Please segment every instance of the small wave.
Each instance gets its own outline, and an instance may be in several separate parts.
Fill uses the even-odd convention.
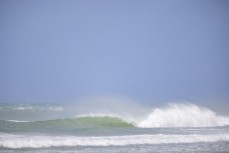
[[[14,107],[13,110],[33,110],[33,107],[31,106],[26,106],[22,107],[24,106],[20,106],[18,107]]]
[[[203,127],[218,126],[222,126],[229,125],[229,118],[227,117],[223,117],[218,115],[214,112],[213,111],[203,107],[198,107],[197,105],[191,104],[177,104],[173,103],[175,104],[169,104],[168,107],[162,108],[156,108],[149,114],[147,118],[141,121],[138,125],[140,127],[146,128],[153,127]]]
[[[30,111],[34,112],[39,111],[53,111],[51,112],[63,111],[64,109],[63,107],[56,105],[43,105],[39,104],[41,105],[36,104],[38,105],[28,104],[2,104],[0,108],[1,111],[16,111],[20,112],[27,111],[31,112]]]
[[[1,135],[0,133],[0,146],[4,148],[11,148],[15,149],[22,148],[39,148],[56,147],[60,147],[64,146],[68,147],[87,146],[122,146],[129,145],[152,144],[159,144],[182,143],[191,143],[206,142],[229,141],[229,134],[211,135],[198,135],[194,134],[190,135],[167,135],[163,134],[149,135],[139,135],[123,136],[89,137],[64,136],[36,136],[20,135],[16,135],[6,134],[2,133]]]
[[[19,120],[21,121],[17,120],[7,120],[5,121],[14,122],[32,122],[30,121],[23,121]]]

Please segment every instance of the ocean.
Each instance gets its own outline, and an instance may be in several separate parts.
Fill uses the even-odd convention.
[[[165,107],[157,108],[152,108],[143,115],[138,117],[126,113],[120,112],[115,113],[116,110],[110,113],[101,111],[100,113],[96,112],[84,112],[80,111],[79,107],[75,108],[69,107],[59,104],[0,104],[0,153],[58,153],[62,152],[71,153],[195,153],[229,153],[229,118],[227,117],[218,115],[210,109],[191,104],[170,104]]]

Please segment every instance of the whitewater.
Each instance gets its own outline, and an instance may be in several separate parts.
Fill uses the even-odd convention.
[[[97,108],[91,104],[88,109],[74,105],[69,106],[58,104],[0,104],[0,152],[4,153],[21,152],[87,152],[85,153],[94,152],[137,152],[144,153],[153,152],[158,153],[162,152],[181,153],[199,152],[214,153],[229,152],[229,117],[220,115],[212,110],[208,108],[190,103],[170,103],[164,106],[142,109],[137,105],[128,103],[128,107],[120,107],[120,105],[113,106],[107,105],[103,107],[100,103]]]

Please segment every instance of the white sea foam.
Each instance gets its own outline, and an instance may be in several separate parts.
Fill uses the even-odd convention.
[[[63,111],[64,109],[63,107],[55,105],[40,105],[24,104],[18,104],[18,105],[16,104],[12,105],[8,104],[6,105],[2,105],[4,106],[0,107],[0,110],[9,111],[33,111],[31,112],[38,111],[54,111],[52,112],[59,111]]]
[[[145,118],[141,116],[142,117],[133,117],[127,114],[128,115],[120,114],[115,114],[114,112],[110,113],[91,113],[78,115],[75,117],[117,117],[127,122],[128,123],[132,123],[138,127],[144,128],[163,127],[207,127],[222,126],[229,125],[229,117],[224,117],[216,114],[216,113],[209,109],[189,103],[182,104],[180,103],[171,103],[173,104],[169,104],[165,107],[158,108],[152,109],[152,110]]]
[[[32,106],[28,105],[12,106],[14,108],[21,108],[18,110],[24,114],[29,112],[28,118],[23,115],[21,118],[20,116],[10,117],[4,120],[18,120],[16,121],[23,120],[32,120],[30,121],[38,120],[42,121],[47,120],[63,119],[72,118],[73,116],[78,117],[115,117],[119,118],[128,123],[130,123],[137,127],[145,128],[162,127],[207,127],[222,126],[229,125],[229,117],[224,117],[217,114],[213,111],[207,108],[188,103],[183,104],[179,103],[168,104],[166,107],[161,107],[155,108],[150,111],[149,107],[143,110],[141,107],[139,112],[137,107],[130,107],[130,109],[126,106],[121,108],[121,104],[115,107],[117,108],[112,110],[111,106],[107,107],[110,109],[106,109],[107,105],[97,109],[98,108],[91,109],[86,112],[82,111],[78,111],[76,107],[71,107],[70,111],[68,111],[69,108],[57,105],[36,105]],[[38,112],[41,111],[38,116],[37,114],[33,116],[32,112]],[[44,114],[43,111],[46,113],[48,110],[50,117],[49,119],[46,114]],[[6,108],[4,110],[8,110],[11,106],[5,106]],[[8,111],[1,111],[2,113],[7,112]],[[58,112],[58,114],[54,114],[54,112]],[[25,111],[26,109],[31,111]],[[119,107],[122,111],[118,109]],[[8,114],[6,115],[3,116],[8,116]],[[41,116],[39,119],[39,115]]]
[[[12,109],[17,110],[33,110],[33,107],[31,106],[18,106],[20,107],[15,107]]]
[[[150,127],[203,127],[216,126],[220,126],[229,125],[229,118],[227,117],[223,117],[218,115],[214,112],[208,109],[203,107],[199,107],[193,104],[177,104],[173,103],[175,104],[170,104],[166,107],[162,108],[157,108],[153,109],[151,113],[144,119],[140,122],[138,124],[139,127],[149,128]]]
[[[46,107],[48,106],[44,107],[41,107],[37,108],[38,110],[47,111],[55,111],[53,112],[58,111],[63,111],[63,108],[62,107],[52,106]]]
[[[68,147],[85,146],[120,146],[129,145],[152,144],[159,144],[182,143],[191,143],[206,142],[229,141],[229,134],[211,135],[170,135],[161,134],[151,135],[142,135],[120,136],[115,136],[93,137],[88,137],[66,136],[36,136],[18,135],[14,135],[0,133],[0,147],[17,149],[18,148],[38,148],[55,147],[64,146]]]
[[[32,121],[27,121],[15,120],[7,120],[5,121],[14,122],[30,122]]]

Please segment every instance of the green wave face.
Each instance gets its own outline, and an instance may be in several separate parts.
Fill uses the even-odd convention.
[[[80,118],[70,119],[71,121],[69,122],[73,122],[73,124],[83,127],[102,127],[117,128],[121,127],[122,128],[129,127],[133,127],[133,124],[127,122],[120,118],[116,117],[78,117]]]
[[[16,132],[14,131],[21,132],[30,132],[28,131],[35,132],[33,131],[42,132],[47,131],[45,132],[54,131],[72,131],[86,129],[90,129],[94,128],[99,129],[104,128],[102,129],[111,128],[130,128],[135,126],[131,123],[129,123],[120,118],[116,117],[89,117],[85,116],[87,117],[80,117],[68,119],[64,119],[48,120],[44,121],[24,122],[16,122],[1,120],[0,123],[0,131],[5,132]]]

